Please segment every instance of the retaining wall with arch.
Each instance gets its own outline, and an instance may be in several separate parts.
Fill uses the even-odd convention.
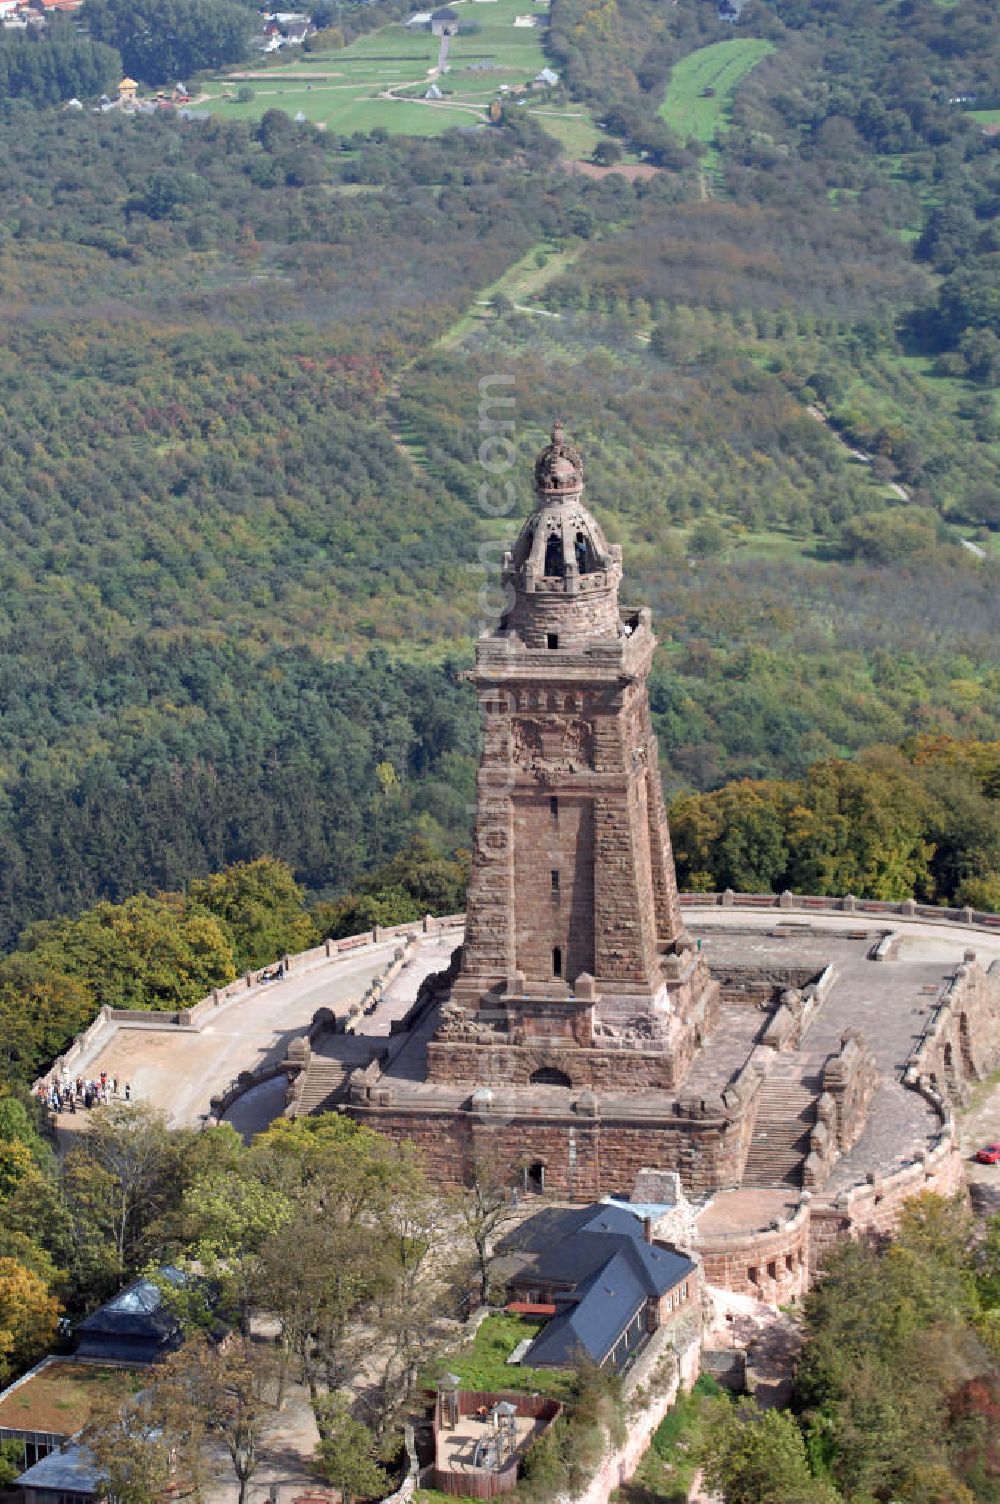
[[[777,1306],[802,1298],[810,1281],[810,1196],[805,1192],[800,1203],[789,1216],[773,1218],[765,1227],[722,1233],[697,1233],[694,1246],[702,1262],[706,1283],[751,1296]]]

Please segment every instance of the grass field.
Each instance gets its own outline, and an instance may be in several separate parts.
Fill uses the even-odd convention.
[[[543,107],[530,111],[538,123],[559,141],[570,158],[578,160],[590,158],[597,143],[608,138],[596,126],[588,113],[579,106],[573,106],[565,110],[558,110],[553,107]]]
[[[229,85],[230,97],[220,95],[204,106],[205,110],[226,119],[259,119],[267,109],[280,109],[293,116],[300,113],[311,122],[347,135],[383,126],[397,134],[432,135],[456,126],[476,124],[480,118],[472,109],[449,108],[441,105],[430,108],[419,102],[373,97],[369,88],[339,87],[333,82],[310,84],[287,80],[274,85],[270,83],[250,84],[254,91],[252,101],[240,102]]]
[[[717,133],[728,128],[732,97],[737,87],[758,62],[775,50],[773,44],[764,39],[743,37],[712,44],[696,51],[681,60],[672,71],[665,98],[659,109],[660,117],[683,139],[693,136],[710,145]],[[713,90],[712,94],[706,97],[706,90]]]
[[[344,135],[381,126],[395,134],[432,135],[456,126],[473,126],[485,122],[490,101],[498,96],[501,83],[515,90],[535,76],[546,63],[540,28],[514,27],[515,16],[528,11],[544,17],[546,11],[533,0],[496,0],[474,5],[470,2],[460,9],[461,22],[478,28],[452,38],[446,74],[435,78],[440,40],[429,32],[393,24],[359,38],[344,50],[313,54],[300,52],[282,63],[247,64],[202,84],[203,99],[195,108],[230,119],[257,119],[268,109],[278,108]],[[573,155],[588,153],[599,135],[586,114],[577,108],[541,120]],[[445,99],[431,104],[421,97],[432,79],[441,89]],[[252,99],[241,101],[235,98],[241,86],[254,90]],[[388,97],[389,90],[406,94],[402,100]]]
[[[506,1361],[518,1343],[527,1338],[533,1338],[541,1329],[542,1323],[526,1321],[516,1315],[489,1315],[480,1325],[471,1343],[457,1353],[449,1354],[446,1367],[460,1378],[463,1388],[494,1391],[530,1391],[565,1399],[572,1394],[575,1381],[574,1372],[567,1370],[532,1369],[518,1365],[509,1366]]]
[[[967,112],[971,118],[982,125],[1000,125],[1000,109],[986,109],[984,110],[974,110]]]

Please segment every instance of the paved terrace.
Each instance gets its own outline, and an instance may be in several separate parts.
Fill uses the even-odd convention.
[[[816,975],[832,964],[835,980],[808,1026],[799,1052],[780,1056],[780,1061],[800,1065],[802,1079],[812,1081],[848,1029],[860,1029],[874,1052],[883,1081],[870,1107],[867,1127],[854,1148],[838,1161],[824,1191],[827,1195],[864,1181],[869,1172],[880,1176],[912,1160],[916,1146],[933,1143],[941,1123],[923,1096],[902,1086],[901,1074],[929,1016],[967,948],[974,948],[984,967],[1000,958],[1000,934],[971,931],[960,926],[865,916],[733,909],[689,910],[686,917],[711,966],[735,963],[756,967],[809,969]],[[753,1006],[730,1003],[721,1008],[719,1025],[692,1067],[679,1095],[716,1094],[742,1069],[764,1026],[764,1015]],[[395,1045],[384,1073],[398,1105],[418,1109],[432,1102],[443,1107],[467,1102],[471,1087],[431,1085],[425,1081],[426,1047],[437,1023],[434,1015]],[[542,1115],[570,1113],[577,1090],[557,1087],[495,1088],[493,1112],[509,1107]],[[672,1113],[673,1094],[648,1092],[643,1095],[601,1093],[602,1114],[651,1119]],[[898,960],[877,963],[868,957],[872,948],[889,928],[902,934]]]
[[[222,1093],[239,1073],[281,1063],[290,1041],[306,1032],[316,1011],[324,1007],[341,1012],[360,997],[372,979],[382,972],[401,942],[395,938],[332,957],[327,963],[297,974],[294,968],[283,980],[259,985],[224,1001],[200,1030],[172,1027],[161,1018],[151,1014],[149,1026],[131,1025],[119,1028],[76,1066],[73,1072],[95,1080],[102,1071],[119,1080],[121,1090],[129,1081],[133,1100],[144,1101],[164,1112],[172,1128],[195,1126],[209,1113],[211,1097]],[[281,1112],[284,1100],[284,1079],[254,1089],[250,1098],[264,1092],[269,1114],[255,1126],[259,1127]],[[76,1115],[62,1114],[57,1122],[64,1140],[82,1127],[86,1115],[81,1108]],[[358,1058],[369,1059],[369,1045],[358,1043]]]
[[[898,1084],[902,1067],[936,999],[967,947],[975,948],[983,966],[1000,959],[1000,935],[946,923],[811,911],[707,908],[687,910],[688,927],[702,940],[708,961],[823,967],[833,961],[838,976],[803,1041],[803,1055],[815,1062],[835,1050],[846,1028],[862,1028],[876,1055],[884,1078],[864,1136],[835,1169],[831,1190],[862,1180],[869,1169],[881,1173],[911,1154],[914,1143],[933,1136],[936,1119],[922,1098]],[[240,993],[222,1004],[200,1031],[167,1027],[122,1027],[78,1069],[91,1077],[103,1071],[131,1083],[133,1099],[147,1101],[164,1112],[172,1126],[195,1126],[208,1112],[211,1098],[224,1090],[239,1073],[281,1061],[292,1039],[305,1033],[317,1008],[343,1011],[383,969],[401,940],[394,938],[338,956],[307,971]],[[423,939],[415,957],[356,1036],[325,1036],[318,1048],[342,1054],[345,1064],[364,1064],[375,1050],[390,1049],[387,1073],[399,1093],[417,1106],[433,1090],[441,1102],[452,1094],[424,1083],[427,1042],[436,1026],[433,1016],[411,1034],[388,1038],[391,1021],[406,1011],[424,974],[443,967],[462,934],[457,929]],[[741,1067],[754,1044],[762,1017],[749,1008],[726,1004],[719,1027],[689,1075],[685,1088],[720,1089]],[[230,1120],[243,1131],[257,1131],[283,1110],[284,1082],[279,1078],[250,1091],[230,1112]],[[604,1098],[605,1111],[657,1116],[673,1102],[665,1093]],[[869,947],[889,927],[903,935],[898,961],[878,963],[866,959]],[[541,1113],[566,1110],[574,1093],[554,1087],[531,1089],[531,1105]],[[63,1115],[60,1128],[78,1132],[84,1117]],[[456,1102],[468,1099],[468,1087],[453,1089]]]
[[[753,912],[712,908],[687,912],[688,927],[703,937],[708,956],[733,960],[750,939],[756,964],[764,964],[792,944],[806,956],[828,958],[837,968],[839,978],[802,1042],[803,1055],[824,1057],[837,1047],[841,1033],[852,1027],[860,1028],[874,1051],[883,1081],[870,1106],[867,1127],[851,1151],[837,1162],[822,1194],[829,1196],[864,1181],[869,1172],[880,1176],[913,1158],[914,1146],[935,1136],[938,1121],[929,1104],[917,1093],[902,1086],[900,1076],[908,1054],[916,1044],[940,994],[967,949],[974,949],[984,970],[1000,958],[1000,934],[953,923],[909,919],[899,916],[784,911]],[[889,929],[902,937],[897,960],[883,963],[866,961],[863,941],[856,951],[831,949],[849,934],[867,928],[873,938]],[[987,1137],[990,1124],[1000,1125],[1000,1090],[993,1090],[984,1103],[975,1126],[962,1134],[963,1157]],[[770,940],[766,931],[792,927],[804,932],[792,940]],[[805,928],[824,932],[806,939]],[[758,932],[759,940],[745,934],[748,929]]]
[[[924,937],[908,945],[904,940],[898,961],[876,963],[868,954],[887,926],[867,926],[856,918],[847,926],[827,925],[826,918],[776,926],[773,913],[767,926],[720,920],[718,915],[697,928],[710,964],[739,963],[765,967],[835,967],[834,984],[807,1029],[798,1054],[803,1079],[813,1076],[839,1045],[847,1029],[860,1029],[874,1053],[883,1082],[870,1105],[867,1126],[852,1150],[838,1161],[823,1191],[828,1194],[863,1181],[869,1171],[881,1175],[913,1158],[914,1145],[934,1139],[940,1122],[928,1101],[903,1085],[900,1079],[909,1056],[967,944],[960,933],[949,943],[937,944]]]

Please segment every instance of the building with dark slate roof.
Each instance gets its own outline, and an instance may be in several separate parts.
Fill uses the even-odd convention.
[[[432,33],[437,36],[452,36],[458,33],[459,27],[459,17],[456,11],[449,7],[444,7],[436,10],[431,15],[430,26]]]
[[[653,1217],[664,1209],[609,1202],[567,1212],[547,1212],[529,1220],[503,1248],[518,1266],[508,1279],[508,1298],[513,1308],[552,1316],[521,1359],[527,1367],[563,1367],[583,1359],[621,1371],[628,1366],[653,1332],[694,1303],[699,1285],[698,1267],[690,1257],[652,1239]]]
[[[162,1287],[149,1279],[139,1278],[89,1316],[80,1324],[77,1357],[126,1364],[150,1364],[180,1346],[183,1339],[180,1321],[164,1304]],[[166,1268],[159,1273],[168,1282],[179,1286],[185,1277],[177,1270]]]

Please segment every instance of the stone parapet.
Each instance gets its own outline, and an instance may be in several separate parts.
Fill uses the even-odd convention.
[[[833,1196],[817,1195],[810,1206],[811,1228],[810,1257],[813,1278],[821,1270],[824,1258],[837,1244],[849,1238],[884,1238],[893,1234],[906,1201],[926,1191],[949,1198],[961,1193],[964,1185],[962,1160],[954,1124],[947,1119],[933,1147],[918,1153],[913,1160],[884,1176],[873,1176],[865,1183]]]
[[[970,1086],[1000,1066],[1000,977],[992,968],[986,973],[976,960],[974,951],[967,949],[964,960],[940,995],[908,1061],[904,1079],[906,1084],[923,1091],[934,1102],[963,1103]]]
[[[687,909],[734,908],[789,910],[808,913],[831,913],[886,916],[943,924],[955,924],[967,929],[979,928],[996,932],[1000,930],[1000,914],[968,908],[951,908],[917,903],[913,900],[891,901],[859,899],[851,895],[842,897],[790,894],[756,894],[737,892],[731,889],[718,892],[680,894],[681,907]]]
[[[829,1058],[824,1066],[821,1079],[824,1094],[832,1100],[834,1110],[830,1124],[839,1151],[844,1154],[856,1143],[865,1127],[869,1105],[879,1085],[880,1077],[873,1053],[859,1030],[851,1030],[843,1036],[840,1050]]]
[[[415,924],[411,923],[379,928],[336,940],[328,939],[320,945],[284,957],[268,966],[249,972],[222,987],[214,988],[205,998],[185,1009],[158,1010],[118,1009],[103,1005],[90,1024],[76,1036],[67,1048],[33,1084],[32,1091],[39,1093],[66,1074],[74,1076],[84,1070],[86,1065],[120,1028],[150,1031],[181,1030],[200,1032],[223,1005],[237,1002],[261,989],[280,986],[275,972],[280,964],[282,976],[297,976],[335,964],[344,957],[393,939],[415,940]],[[426,937],[434,937],[465,924],[463,914],[424,919],[421,928]]]
[[[695,1249],[702,1261],[706,1282],[758,1299],[775,1306],[802,1298],[809,1284],[810,1206],[807,1194],[792,1211],[769,1219],[767,1225],[724,1232],[706,1233],[696,1230]]]

